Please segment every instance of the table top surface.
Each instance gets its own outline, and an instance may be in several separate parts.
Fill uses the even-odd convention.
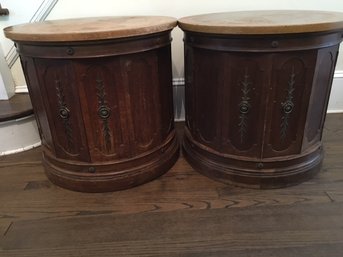
[[[162,16],[120,16],[116,17],[101,17],[85,18],[58,20],[50,20],[42,22],[30,23],[22,24],[8,27],[4,29],[5,36],[15,41],[55,42],[81,41],[100,40],[122,38],[151,34],[170,30],[176,26],[177,22],[175,18]]]
[[[179,21],[179,25],[183,30],[197,32],[215,34],[248,34],[246,35],[273,34],[306,33],[311,32],[320,32],[338,30],[343,30],[343,13],[336,12],[316,11],[286,10],[266,10],[264,11],[244,11],[238,12],[216,13],[192,16],[181,18]]]

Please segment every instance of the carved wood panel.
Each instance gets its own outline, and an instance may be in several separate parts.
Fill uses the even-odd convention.
[[[308,122],[306,126],[304,144],[303,149],[307,148],[310,145],[317,142],[321,139],[322,129],[324,122],[328,103],[330,94],[334,70],[338,54],[338,46],[333,46],[333,47],[321,49],[318,51],[317,58],[317,68],[311,95],[310,105],[307,120]],[[329,85],[326,87],[322,85]]]
[[[37,72],[40,82],[43,101],[48,114],[49,123],[56,151],[56,156],[61,158],[65,157],[78,160],[86,161],[90,160],[85,133],[77,88],[76,87],[75,73],[71,61],[65,60],[53,60],[37,59],[36,62]]]
[[[265,118],[266,97],[264,92],[267,88],[269,82],[269,78],[266,71],[269,67],[268,56],[261,54],[252,54],[248,57],[243,54],[228,53],[226,58],[227,62],[225,73],[225,78],[226,84],[222,90],[222,104],[223,108],[222,123],[222,141],[225,145],[226,153],[243,154],[247,156],[258,157],[261,155],[261,149],[263,134],[263,124],[262,122]]]
[[[93,161],[110,160],[124,155],[126,145],[123,139],[123,129],[120,122],[121,118],[119,110],[119,97],[118,92],[121,87],[117,84],[120,82],[117,74],[120,69],[120,60],[117,56],[113,58],[88,59],[80,61],[75,61],[75,68],[81,79],[78,86],[82,100],[82,108],[85,125],[88,129],[86,130],[88,143]]]
[[[128,128],[130,139],[130,150],[132,155],[136,155],[154,147],[161,143],[161,138],[160,133],[161,129],[160,100],[159,96],[160,92],[157,67],[158,61],[156,53],[152,52],[132,55],[122,56],[120,61],[122,70],[121,73],[122,78],[123,94],[125,105],[121,111],[126,113],[122,116],[127,118],[127,130]]]
[[[187,64],[186,77],[186,104],[187,124],[196,140],[219,151],[232,154],[242,154],[257,157],[261,157],[261,149],[263,133],[263,123],[259,121],[264,119],[266,100],[263,96],[265,85],[269,83],[266,71],[269,68],[268,57],[264,55],[258,54],[247,57],[244,54],[224,53],[206,50],[192,49],[188,47],[186,50],[186,60]],[[190,64],[193,60],[197,65],[193,67]]]
[[[297,154],[301,152],[302,140],[311,89],[313,78],[313,71],[316,59],[314,51],[307,51],[306,52],[282,53],[273,55],[271,88],[272,88],[268,105],[268,111],[266,125],[265,143],[263,157],[267,157],[280,156],[280,154]]]
[[[161,91],[168,95],[166,100],[170,102],[165,103],[168,112],[172,114],[170,95],[167,90],[160,88],[160,82],[157,68],[158,64],[158,54],[155,52],[146,53],[116,57],[107,57],[96,60],[90,59],[75,61],[75,68],[82,79],[79,86],[82,98],[83,114],[86,126],[91,128],[87,130],[87,136],[93,161],[110,160],[114,158],[126,158],[135,156],[148,150],[160,144],[165,138],[169,132],[172,121],[168,113],[161,113],[161,102],[160,97]],[[162,133],[162,116],[168,116],[165,126],[164,137]],[[165,84],[165,86],[170,85],[171,80]]]
[[[316,58],[315,50],[298,52],[269,54],[258,53],[246,55],[241,53],[225,53],[187,47],[185,59],[187,65],[186,76],[186,92],[187,126],[191,129],[193,137],[198,141],[220,152],[259,158],[263,158],[300,153],[302,148],[303,132],[305,126]],[[189,62],[196,62],[196,66],[192,67]]]
[[[219,138],[220,124],[218,124],[221,109],[218,100],[221,93],[220,90],[224,85],[223,73],[222,68],[224,64],[224,60],[223,56],[211,51],[194,49],[194,62],[198,64],[194,68],[193,73],[194,77],[192,82],[197,86],[193,86],[193,93],[194,97],[188,105],[192,105],[193,115],[193,120],[195,131],[193,131],[195,138],[206,145],[215,147]]]

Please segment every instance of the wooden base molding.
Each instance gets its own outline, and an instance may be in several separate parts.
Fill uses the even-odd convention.
[[[48,178],[56,185],[76,191],[87,192],[107,192],[127,189],[150,181],[162,175],[172,167],[179,157],[179,149],[177,139],[174,132],[166,143],[162,146],[145,155],[132,159],[123,160],[118,162],[100,162],[96,163],[72,162],[68,162],[62,159],[57,159],[47,151],[44,152],[43,159],[43,164]]]
[[[184,156],[195,170],[206,176],[221,182],[238,186],[261,189],[269,189],[280,188],[295,185],[303,182],[315,176],[320,170],[323,158],[323,151],[321,146],[315,147],[305,154],[300,156],[296,155],[285,158],[274,158],[261,160],[254,158],[244,158],[232,155],[228,156],[210,151],[204,145],[200,145],[192,138],[186,128],[186,131],[183,143]]]

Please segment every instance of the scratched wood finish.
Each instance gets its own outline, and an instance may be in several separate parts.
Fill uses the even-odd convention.
[[[204,257],[239,256],[269,256],[340,257],[343,253],[343,230],[341,225],[343,221],[343,163],[341,158],[343,150],[343,114],[328,115],[325,125],[323,140],[325,144],[326,155],[321,172],[310,181],[292,187],[270,190],[258,190],[234,187],[211,180],[194,171],[182,156],[170,171],[158,179],[138,187],[128,190],[109,193],[87,194],[65,190],[52,184],[45,176],[41,160],[41,149],[36,149],[15,155],[0,157],[0,234],[0,256],[13,257],[25,256],[29,257],[44,256],[48,257],[95,256],[148,256],[199,256]],[[181,136],[184,124],[176,124]]]
[[[140,36],[126,37],[124,32],[115,26],[115,20],[111,20],[113,31],[124,33],[124,37],[100,38],[96,41],[42,42],[34,37],[29,41],[15,41],[20,56],[42,140],[43,161],[47,175],[55,184],[77,191],[100,192],[126,189],[146,182],[166,172],[175,162],[179,153],[173,122],[170,34],[171,27],[157,26],[161,21],[157,18],[153,35],[140,27],[144,33]],[[16,29],[15,25],[8,36],[17,40],[14,33],[25,30],[20,26]],[[97,32],[101,31],[101,23],[93,24],[91,28],[97,27]],[[40,33],[39,29],[41,24],[37,24],[36,33]],[[60,22],[53,25],[60,28]],[[35,26],[27,25],[33,30]],[[71,19],[69,26],[74,24]],[[151,18],[148,23],[153,23]]]
[[[185,53],[186,113],[186,135],[183,144],[186,158],[195,169],[205,175],[222,182],[257,188],[278,188],[300,183],[310,178],[319,171],[323,157],[321,137],[340,42],[342,41],[343,25],[337,22],[337,30],[328,30],[324,32],[308,33],[289,32],[294,25],[291,21],[288,28],[288,34],[283,32],[261,36],[258,30],[255,35],[221,33],[215,29],[226,28],[214,14],[181,19],[179,26],[184,30]],[[227,13],[228,19],[223,21],[230,29],[237,25]],[[258,12],[251,12],[251,17],[261,18]],[[203,19],[208,19],[209,25],[202,25]],[[194,27],[206,29],[206,33],[200,31]],[[213,20],[213,31],[209,31]],[[256,28],[262,23],[257,21]],[[275,14],[273,18],[278,19]]]
[[[109,16],[107,17],[92,17],[42,21],[38,23],[28,23],[11,26],[4,29],[5,36],[16,41],[35,42],[61,42],[80,41],[101,40],[119,38],[125,38],[135,36],[149,35],[152,34],[173,29],[176,25],[177,21],[175,18],[164,16]]]
[[[312,10],[255,10],[253,11],[241,11],[204,14],[186,17],[179,19],[178,23],[180,27],[188,31],[216,34],[261,35],[272,34],[302,33],[339,30],[343,28],[343,13],[339,12]]]

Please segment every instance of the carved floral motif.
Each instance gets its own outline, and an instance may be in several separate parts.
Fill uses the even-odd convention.
[[[249,78],[250,77],[248,74],[248,69],[245,69],[244,79],[240,82],[242,95],[241,97],[241,101],[239,104],[239,113],[240,111],[239,118],[239,123],[238,123],[240,138],[241,143],[243,143],[247,132],[247,128],[248,114],[250,110],[251,107],[249,94],[251,89],[251,84],[252,84]]]
[[[55,86],[58,103],[58,112],[59,116],[63,123],[64,131],[64,132],[66,136],[68,147],[68,152],[69,150],[70,152],[73,147],[73,136],[72,129],[70,121],[70,111],[65,101],[65,97],[63,89],[61,85],[61,81],[57,78],[55,78],[54,83],[55,81]]]
[[[111,111],[109,107],[107,106],[107,102],[105,99],[106,94],[104,86],[103,80],[97,77],[96,81],[96,85],[98,101],[98,115],[102,121],[103,126],[102,129],[104,139],[106,147],[108,151],[111,149],[111,134],[108,122],[108,118],[110,117]]]
[[[280,135],[281,141],[284,141],[286,137],[289,125],[289,119],[294,107],[294,103],[293,98],[294,98],[293,94],[295,90],[295,79],[296,75],[295,74],[294,67],[293,65],[292,70],[290,76],[289,75],[288,88],[285,90],[287,91],[287,95],[285,101],[281,103],[283,114],[281,118],[280,131]]]

